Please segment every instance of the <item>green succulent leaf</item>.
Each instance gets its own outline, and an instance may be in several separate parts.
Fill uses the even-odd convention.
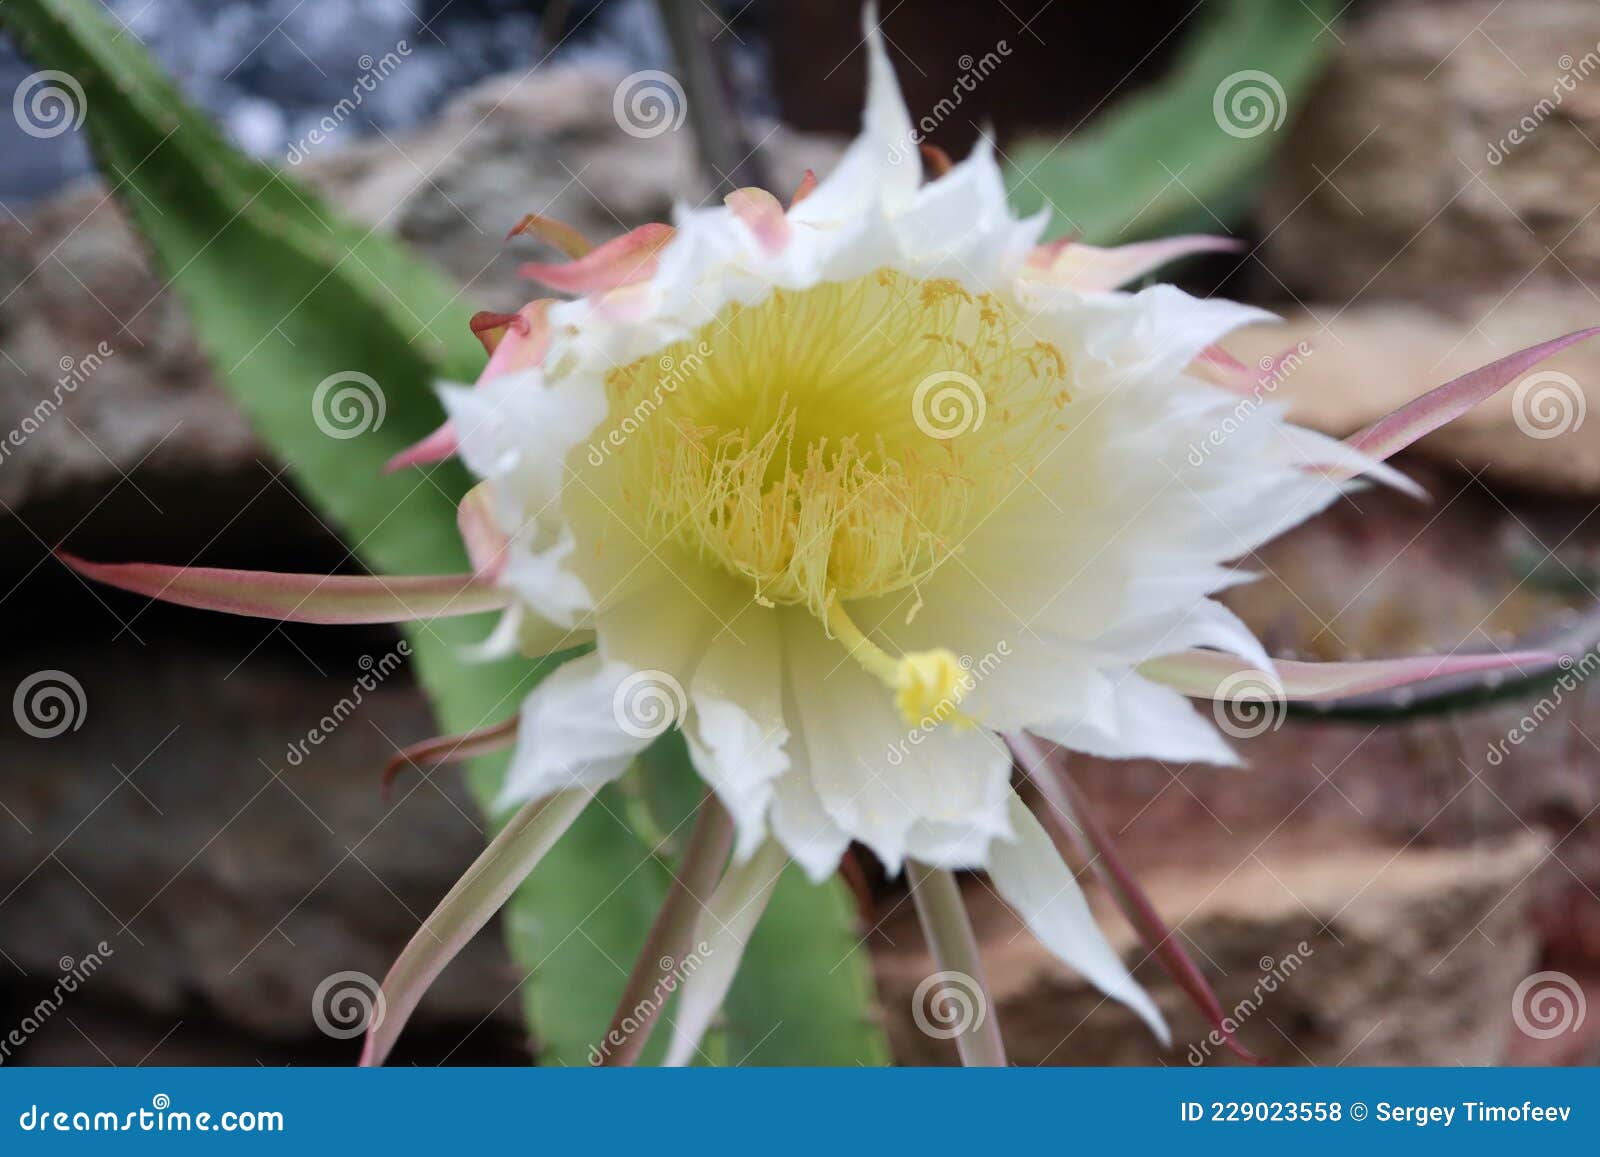
[[[1117,243],[1190,230],[1217,231],[1241,217],[1274,147],[1286,138],[1290,122],[1336,40],[1328,28],[1343,7],[1332,0],[1220,0],[1205,7],[1167,75],[1152,86],[1119,100],[1087,127],[1060,140],[1033,140],[1012,151],[1006,178],[1015,204],[1026,213],[1053,206],[1052,236],[1079,234],[1088,242]]]

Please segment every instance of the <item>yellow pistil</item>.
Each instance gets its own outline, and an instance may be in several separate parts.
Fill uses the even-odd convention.
[[[958,704],[970,686],[970,677],[953,652],[943,648],[907,653],[897,660],[872,641],[859,629],[840,604],[836,602],[829,607],[825,622],[831,632],[863,668],[895,692],[895,704],[910,727],[937,725],[948,721],[963,729],[975,726],[972,720],[958,709]]]

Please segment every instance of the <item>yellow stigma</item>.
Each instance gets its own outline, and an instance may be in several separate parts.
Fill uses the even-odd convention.
[[[964,673],[948,651],[921,652],[896,660],[835,619],[842,603],[901,592],[914,607],[919,586],[955,554],[975,525],[1026,479],[1045,446],[1061,431],[1069,368],[1057,348],[1030,335],[1026,320],[992,295],[973,295],[951,280],[922,280],[884,269],[850,281],[772,292],[752,305],[731,305],[693,336],[613,372],[606,380],[615,435],[588,460],[609,472],[643,542],[674,546],[747,581],[760,604],[801,606],[815,616],[890,688],[908,720],[952,717]]]
[[[916,725],[929,721],[939,724],[949,719],[962,728],[973,726],[973,722],[956,708],[967,689],[967,674],[952,651],[941,649],[908,653],[899,660],[895,678],[896,704],[906,722]]]
[[[958,704],[970,686],[970,677],[953,652],[943,648],[908,653],[896,660],[864,635],[840,605],[836,603],[829,608],[825,621],[828,628],[861,666],[895,692],[895,704],[910,727],[930,727],[949,721],[962,728],[974,727],[973,721],[958,710]]]

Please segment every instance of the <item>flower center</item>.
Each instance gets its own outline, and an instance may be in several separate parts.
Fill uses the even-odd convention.
[[[1028,336],[1024,321],[992,295],[971,295],[952,280],[921,280],[884,269],[862,278],[798,291],[777,290],[754,305],[732,305],[691,338],[612,373],[607,381],[613,417],[632,429],[618,451],[624,497],[651,538],[678,543],[704,561],[750,580],[757,602],[805,606],[869,668],[896,688],[903,711],[951,701],[952,677],[944,659],[907,657],[891,672],[841,629],[842,603],[915,588],[960,549],[964,536],[1008,491],[1021,483],[1068,402],[1066,362],[1056,347]]]

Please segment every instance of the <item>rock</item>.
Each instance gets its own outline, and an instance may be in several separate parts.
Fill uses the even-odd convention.
[[[378,789],[384,756],[431,733],[428,706],[407,676],[403,643],[374,631],[365,650],[331,652],[306,631],[290,643],[268,625],[218,630],[199,646],[173,629],[182,616],[149,614],[134,625],[149,642],[59,642],[49,659],[81,685],[80,728],[49,739],[23,735],[5,715],[6,783],[0,790],[0,880],[5,881],[3,951],[24,985],[53,983],[63,956],[81,960],[103,940],[112,951],[73,1000],[141,1011],[151,1047],[176,1019],[207,1020],[277,1041],[317,1038],[312,996],[327,976],[349,970],[379,979],[443,893],[482,850],[484,827],[453,770],[399,779],[389,800]],[[475,1024],[489,1016],[515,1027],[519,974],[496,934],[475,939],[429,992],[419,1013],[422,1024]],[[32,672],[13,654],[0,669],[0,685],[10,690]]]
[[[1600,138],[1600,11],[1583,0],[1418,0],[1367,4],[1342,23],[1329,71],[1286,131],[1256,223],[1263,240],[1248,278],[1260,298],[1290,298],[1287,329],[1243,335],[1236,348],[1249,361],[1309,340],[1313,351],[1271,394],[1288,401],[1295,419],[1343,435],[1435,385],[1509,353],[1600,321],[1592,285],[1600,276],[1600,235],[1589,225],[1600,190],[1593,143]],[[1512,486],[1566,494],[1600,494],[1600,427],[1582,421],[1600,384],[1600,346],[1590,342],[1524,375],[1521,395],[1513,388],[1422,442],[1420,452]]]
[[[1491,1064],[1504,1060],[1513,1030],[1511,993],[1534,966],[1538,948],[1525,918],[1527,897],[1518,887],[1544,855],[1544,839],[1526,833],[1492,846],[1469,850],[1361,848],[1310,853],[1292,848],[1261,855],[1242,839],[1229,859],[1197,862],[1146,877],[1145,884],[1165,919],[1182,935],[1250,1048],[1280,1064]],[[964,890],[986,948],[985,963],[1012,1064],[1229,1064],[1232,1055],[1207,1039],[1210,1028],[1158,969],[1146,963],[1137,970],[1173,1027],[1174,1047],[1165,1052],[1133,1013],[1107,1000],[1038,945],[984,886]],[[882,930],[895,949],[877,954],[877,973],[896,1057],[906,1063],[954,1064],[954,1046],[921,1030],[913,1013],[914,990],[936,968],[926,954],[909,905],[902,905]],[[1099,914],[1130,966],[1145,954],[1102,904]]]
[[[1600,235],[1585,225],[1600,194],[1593,142],[1600,139],[1600,91],[1591,80],[1600,67],[1600,12],[1586,0],[1419,0],[1368,4],[1342,24],[1329,73],[1287,130],[1261,217],[1268,288],[1280,284],[1297,297],[1321,302],[1440,300],[1545,281],[1578,296],[1600,275]]]
[[[1600,323],[1600,305],[1589,294],[1547,283],[1522,285],[1513,292],[1460,297],[1446,309],[1416,303],[1362,302],[1347,306],[1317,305],[1288,311],[1283,325],[1253,327],[1228,341],[1229,348],[1248,364],[1288,350],[1306,351],[1281,376],[1263,375],[1244,405],[1253,409],[1258,400],[1285,402],[1294,420],[1339,436],[1350,434],[1433,387],[1531,345]],[[1600,494],[1600,421],[1587,420],[1591,408],[1600,414],[1600,338],[1592,338],[1562,352],[1517,378],[1501,392],[1417,444],[1417,454],[1452,466],[1456,473],[1483,473],[1487,482],[1557,494],[1592,496]]]

